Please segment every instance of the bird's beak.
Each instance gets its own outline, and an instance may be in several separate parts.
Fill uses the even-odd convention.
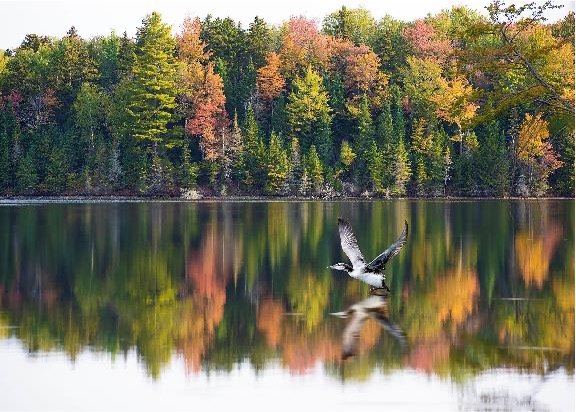
[[[341,318],[346,318],[347,316],[347,312],[338,312],[334,313],[330,313],[330,315],[335,316]]]

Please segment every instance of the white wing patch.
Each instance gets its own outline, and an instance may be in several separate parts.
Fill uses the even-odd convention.
[[[353,233],[350,223],[344,219],[338,218],[338,224],[341,243],[341,247],[350,260],[354,269],[365,266],[365,261],[363,256],[358,246],[357,241]]]

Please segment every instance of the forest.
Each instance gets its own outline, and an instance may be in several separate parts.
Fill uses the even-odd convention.
[[[185,17],[178,29],[165,24],[158,12],[146,15],[134,38],[113,33],[84,40],[73,26],[62,39],[29,33],[17,48],[0,53],[0,196],[118,195],[139,196],[178,196],[195,191],[205,196],[398,197],[512,197],[574,196],[574,12],[554,23],[546,20],[547,11],[560,7],[551,2],[514,6],[495,0],[482,12],[459,6],[408,23],[387,16],[377,21],[367,9],[340,8],[319,21],[296,15],[276,26],[256,17],[246,28],[231,18]]]

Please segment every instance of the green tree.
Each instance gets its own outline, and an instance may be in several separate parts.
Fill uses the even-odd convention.
[[[305,174],[310,182],[310,187],[312,191],[312,194],[319,194],[321,189],[324,182],[323,170],[324,168],[316,150],[316,146],[312,145],[305,159]]]
[[[376,22],[369,11],[363,8],[349,9],[344,6],[339,10],[334,12],[325,17],[323,23],[323,32],[332,36],[352,40],[356,45],[365,44],[369,44],[375,32]]]
[[[392,193],[398,196],[402,196],[406,194],[406,186],[409,181],[412,174],[411,167],[409,159],[409,155],[405,147],[404,140],[400,138],[397,148],[395,158],[394,167],[395,177],[394,184],[392,189]]]
[[[292,138],[290,145],[290,170],[288,180],[288,184],[290,189],[292,193],[297,193],[299,189],[300,182],[302,181],[302,176],[304,172],[303,163],[301,155],[299,142],[297,138]]]
[[[97,136],[103,136],[107,131],[104,129],[110,108],[110,98],[100,87],[89,83],[83,83],[72,106],[74,113],[74,121],[79,131],[81,144],[75,151],[74,155],[82,158],[89,165],[89,169],[94,166],[89,163],[93,163],[94,159]],[[92,172],[88,169],[88,173]]]
[[[282,145],[281,140],[277,134],[273,132],[270,137],[269,146],[267,156],[267,172],[266,193],[272,195],[277,195],[281,194],[284,187],[289,176],[290,166],[288,156]]]
[[[354,150],[358,155],[358,159],[356,163],[355,176],[357,182],[361,188],[365,188],[369,184],[370,180],[368,165],[370,160],[370,151],[374,142],[375,128],[373,124],[372,117],[369,108],[367,96],[364,96],[360,107],[360,111],[357,119],[357,130],[354,142]]]
[[[253,109],[249,107],[246,114],[246,118],[244,126],[244,158],[245,174],[243,182],[249,189],[255,189],[259,191],[263,191],[266,181],[266,152],[264,144]]]
[[[167,135],[169,123],[173,121],[173,111],[176,105],[175,99],[176,95],[175,75],[176,67],[174,55],[175,51],[175,43],[170,31],[170,26],[162,23],[160,15],[154,12],[146,17],[142,22],[142,26],[138,29],[133,70],[133,77],[129,84],[129,96],[126,109],[131,118],[130,136],[150,143],[155,153],[158,151],[157,146],[164,141]]]
[[[25,195],[29,195],[34,193],[37,187],[39,181],[34,163],[34,159],[31,153],[27,153],[19,162],[16,174],[17,188],[19,193]]]
[[[329,97],[323,86],[321,77],[309,66],[304,77],[297,77],[293,83],[293,90],[289,95],[286,110],[291,133],[300,140],[302,150],[306,151],[313,145],[317,147],[318,153],[324,162],[328,162],[332,161],[332,140],[330,122],[331,124],[331,109],[328,104]]]
[[[48,160],[47,173],[43,185],[46,191],[55,194],[61,193],[66,187],[66,177],[67,173],[66,160],[63,152],[61,148],[54,148],[51,152]]]
[[[379,149],[374,141],[372,141],[369,149],[367,153],[366,152],[366,157],[370,179],[370,183],[373,189],[377,193],[383,193],[385,188],[384,186],[385,172],[385,167],[384,156],[381,150]]]
[[[494,196],[505,196],[509,191],[509,169],[509,162],[506,150],[504,135],[500,130],[498,122],[493,121],[484,127],[484,132],[478,155],[478,169],[479,189],[483,195]]]

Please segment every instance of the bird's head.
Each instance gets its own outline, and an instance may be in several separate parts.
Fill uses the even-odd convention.
[[[337,270],[345,271],[349,271],[349,266],[344,263],[339,263],[329,266],[329,268]]]

